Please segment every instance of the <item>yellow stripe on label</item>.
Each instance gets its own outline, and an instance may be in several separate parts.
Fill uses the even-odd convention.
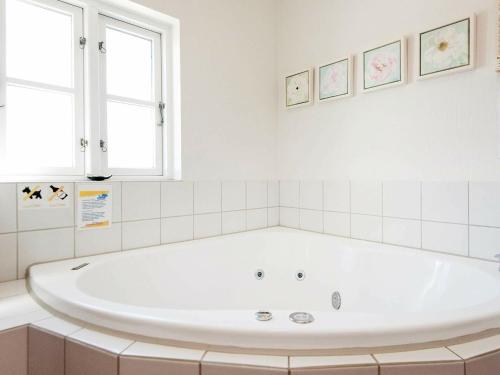
[[[86,228],[92,228],[105,227],[109,226],[109,221],[105,221],[103,222],[88,224],[85,225]]]
[[[109,191],[80,191],[79,194],[80,197],[88,197],[97,196],[105,194],[109,194]]]

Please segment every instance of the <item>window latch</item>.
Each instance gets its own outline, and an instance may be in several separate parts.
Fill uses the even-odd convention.
[[[107,152],[107,145],[106,141],[105,141],[101,139],[99,143],[100,149],[101,147],[102,152]]]
[[[99,51],[104,54],[106,53],[106,48],[104,46],[104,41],[100,41],[98,44]]]
[[[159,106],[160,120],[159,126],[163,126],[165,122],[164,116],[165,104],[164,102],[159,102]]]
[[[84,49],[86,45],[87,41],[87,40],[84,36],[80,37],[79,41],[80,49]]]
[[[88,145],[88,140],[84,139],[85,138],[80,138],[80,140],[81,152],[85,152],[85,150]]]

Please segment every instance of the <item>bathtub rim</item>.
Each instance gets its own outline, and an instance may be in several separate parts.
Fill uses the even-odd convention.
[[[489,327],[471,332],[464,332],[437,340],[418,341],[413,343],[380,345],[356,346],[304,349],[293,347],[269,347],[261,348],[257,347],[232,345],[228,346],[214,343],[201,343],[197,340],[183,340],[159,338],[151,334],[141,334],[136,331],[125,328],[116,323],[117,313],[108,316],[106,311],[93,311],[94,314],[100,315],[101,322],[109,318],[108,323],[102,324],[96,323],[94,318],[89,319],[77,312],[85,307],[70,300],[64,299],[33,283],[32,273],[38,270],[39,266],[32,266],[29,271],[30,276],[27,280],[30,293],[35,299],[51,310],[79,321],[98,327],[102,327],[110,330],[153,340],[161,340],[169,343],[173,343],[177,346],[193,348],[217,348],[224,351],[267,353],[271,352],[286,353],[333,353],[340,352],[367,353],[375,350],[385,350],[394,351],[394,348],[426,348],[438,346],[443,346],[443,343],[450,344],[465,342],[462,340],[471,341],[467,338],[482,337],[500,332],[500,300],[496,301],[494,312],[489,312],[489,320],[494,321],[495,327]],[[98,259],[103,261],[128,254],[143,252],[145,248],[141,248],[124,253],[120,252],[54,262],[50,263],[69,265],[74,265]],[[257,231],[290,231],[332,237],[328,235],[319,234],[279,227],[279,229],[269,228]],[[383,248],[400,249],[420,251],[399,246],[368,242],[369,245],[379,246]],[[120,319],[127,319],[132,326],[141,325],[140,321],[131,320],[131,316],[126,314],[118,314]],[[461,261],[470,262],[480,262],[477,264],[498,263],[496,262],[466,258],[458,256]],[[163,245],[146,248],[152,251],[156,251],[172,245]],[[366,245],[367,241],[344,239],[350,242]],[[459,320],[446,329],[456,329],[458,324],[463,321]],[[444,254],[440,253],[436,256],[458,257],[452,254]],[[472,308],[476,310],[484,305],[479,305]],[[205,326],[196,328],[207,329],[206,324]],[[220,239],[225,236],[220,236],[213,239]],[[443,324],[437,326],[442,329]],[[230,330],[226,333],[235,333]],[[479,320],[484,321],[484,316]],[[269,335],[269,330],[264,334]],[[195,241],[204,241],[204,239]]]

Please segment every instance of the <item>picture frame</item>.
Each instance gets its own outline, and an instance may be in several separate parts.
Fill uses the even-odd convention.
[[[324,64],[318,65],[316,69],[316,80],[315,84],[316,88],[316,99],[318,103],[330,102],[354,96],[354,58],[351,54],[342,58],[333,59],[331,62]]]
[[[362,52],[362,63],[360,68],[362,89],[364,93],[406,84],[407,74],[407,45],[405,36],[381,43],[377,46]]]
[[[476,43],[476,15],[472,14],[448,23],[441,26],[435,27],[419,33],[418,40],[418,54],[416,54],[417,78],[418,80],[437,77],[449,74],[471,70],[475,67]]]
[[[290,109],[310,105],[314,102],[314,93],[313,89],[314,85],[314,68],[310,68],[285,76],[285,108]]]

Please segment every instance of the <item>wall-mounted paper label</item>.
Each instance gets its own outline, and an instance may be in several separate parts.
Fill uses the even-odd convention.
[[[112,185],[108,184],[104,184],[102,185],[80,185],[77,192],[78,200],[77,210],[78,226],[79,230],[110,228],[112,221]]]
[[[47,184],[35,183],[31,184],[27,183],[28,184],[18,184],[18,195],[19,209],[35,209],[58,208],[66,208],[71,207],[71,196],[65,191],[65,187],[63,183],[51,183]]]

